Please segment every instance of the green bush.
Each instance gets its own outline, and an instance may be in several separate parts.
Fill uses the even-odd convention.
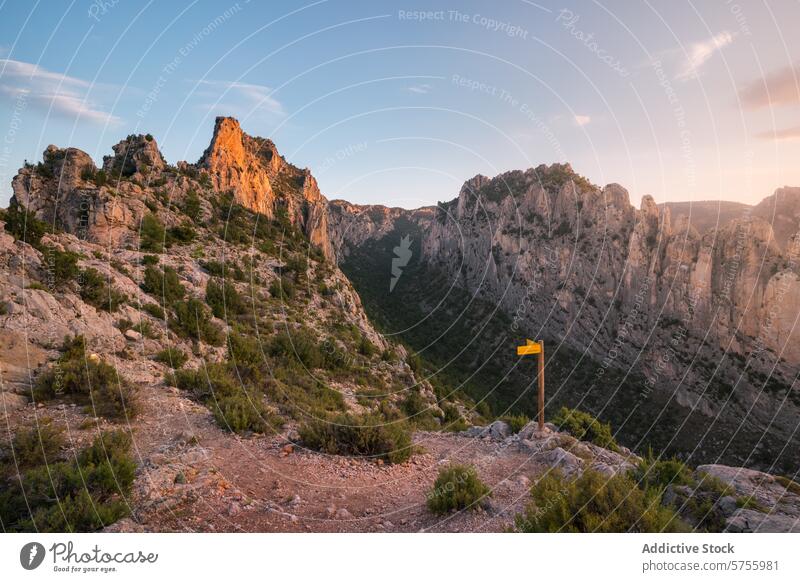
[[[47,266],[50,279],[50,283],[54,289],[63,289],[78,278],[80,273],[77,263],[79,257],[76,253],[60,251],[53,247],[45,247],[43,251],[45,262]]]
[[[264,355],[257,338],[249,334],[243,334],[233,330],[228,336],[228,355],[229,361],[235,368],[237,375],[245,381],[250,381],[260,383],[263,381],[263,372],[266,364]]]
[[[202,341],[210,345],[218,346],[222,345],[224,337],[221,329],[211,321],[211,313],[207,306],[197,298],[191,298],[186,301],[179,301],[174,306],[175,316],[170,322],[170,328],[181,337],[187,337]]]
[[[126,301],[126,296],[122,293],[114,289],[109,283],[106,277],[94,268],[88,268],[80,272],[80,296],[82,300],[98,309],[110,312],[116,311],[120,305]]]
[[[13,236],[16,240],[20,240],[38,248],[40,246],[41,238],[52,230],[48,224],[36,218],[35,213],[29,211],[12,197],[11,201],[8,208],[4,214],[3,218],[5,222],[5,231]]]
[[[362,335],[359,341],[358,350],[360,354],[369,358],[377,352],[376,347],[372,343],[367,337]]]
[[[270,295],[275,298],[278,298],[284,301],[288,301],[294,298],[296,292],[294,283],[290,278],[283,276],[272,281],[269,288]]]
[[[19,429],[15,434],[11,443],[17,468],[28,468],[39,465],[43,465],[54,461],[59,453],[61,448],[64,444],[63,430],[52,423],[51,419],[41,419],[35,427]]]
[[[140,250],[144,252],[149,252],[162,253],[166,237],[166,232],[164,226],[155,214],[150,213],[144,216],[141,223],[140,240]]]
[[[178,388],[190,392],[194,398],[204,403],[212,412],[218,424],[223,428],[236,432],[252,431],[266,434],[270,428],[278,428],[282,423],[281,419],[267,410],[263,402],[263,395],[256,389],[246,387],[239,383],[227,366],[223,364],[210,364],[197,370],[179,370],[175,372],[175,381]]]
[[[263,433],[278,429],[282,424],[279,418],[274,416],[266,410],[259,393],[243,390],[237,394],[223,397],[209,402],[209,406],[218,424],[222,427],[233,432],[241,433],[247,431]]]
[[[589,414],[578,410],[562,407],[551,421],[555,425],[560,429],[566,430],[570,434],[576,438],[589,441],[601,447],[614,451],[619,451],[619,446],[612,435],[610,425],[602,423]]]
[[[185,222],[180,225],[171,227],[166,232],[166,238],[167,246],[171,246],[173,244],[178,244],[185,245],[190,243],[195,240],[197,233],[195,229],[191,224]]]
[[[66,339],[62,349],[63,353],[54,365],[40,375],[33,390],[34,400],[49,400],[64,395],[72,396],[95,414],[113,419],[128,418],[135,416],[138,411],[135,390],[131,384],[119,376],[115,367],[97,358],[87,356],[84,336],[77,336],[71,339]]]
[[[593,470],[587,470],[575,480],[566,479],[557,471],[550,472],[536,482],[531,489],[532,501],[521,515],[517,515],[515,522],[518,530],[531,533],[580,532],[614,533],[631,532],[684,532],[690,529],[673,510],[662,506],[660,493],[652,490],[645,492],[638,488],[633,480],[626,476],[619,474],[609,478]]]
[[[325,360],[321,347],[318,343],[316,335],[304,326],[291,332],[280,332],[273,337],[270,343],[268,353],[288,365],[295,365],[299,363],[309,369],[319,368],[323,367]]]
[[[168,347],[156,353],[155,360],[168,366],[174,369],[180,369],[188,360],[188,356],[182,351],[173,347]]]
[[[670,485],[687,486],[692,486],[695,482],[690,470],[686,464],[674,458],[660,460],[655,458],[650,449],[632,472],[631,476],[638,484],[641,489],[658,488],[663,489]]]
[[[519,433],[530,421],[529,417],[523,414],[518,415],[507,415],[500,418],[500,419],[508,424],[513,434]]]
[[[149,264],[145,269],[143,280],[140,286],[142,290],[163,302],[168,306],[183,298],[185,294],[185,288],[180,282],[179,276],[173,268],[166,266],[162,270]]]
[[[451,432],[460,432],[467,429],[468,425],[466,421],[462,416],[459,410],[455,405],[449,404],[442,404],[441,407],[444,413],[443,424],[444,429]]]
[[[392,463],[399,463],[408,459],[413,453],[411,434],[407,424],[400,422],[387,423],[382,417],[374,414],[357,415],[346,413],[337,415],[330,420],[314,419],[300,426],[299,433],[304,445],[312,449],[333,455],[364,456],[385,459]]]
[[[149,265],[157,265],[159,262],[159,257],[156,255],[143,255],[141,261],[142,265],[148,266]]]
[[[129,514],[129,506],[125,499],[130,494],[135,472],[135,464],[130,454],[131,441],[129,436],[121,431],[103,433],[93,443],[69,461],[52,462],[48,456],[48,462],[26,469],[17,477],[16,472],[0,489],[0,522],[6,532],[89,532],[98,530]]]
[[[150,315],[156,319],[163,320],[165,316],[165,312],[158,304],[154,303],[147,303],[142,306],[142,310]]]
[[[190,190],[187,194],[184,200],[182,210],[192,221],[197,221],[201,218],[202,210],[200,199],[196,191]]]
[[[480,503],[491,494],[491,490],[478,477],[474,466],[459,464],[450,464],[449,466],[441,469],[434,484],[433,490],[427,494],[427,506],[435,514],[445,514],[455,510],[470,509],[477,509]]]
[[[208,261],[201,261],[200,264],[210,274],[214,276],[226,278],[231,278],[237,281],[242,281],[246,278],[244,272],[237,262],[233,260],[229,260],[223,263],[215,260]]]
[[[233,284],[229,280],[225,280],[220,284],[213,278],[209,280],[206,289],[206,303],[211,307],[212,311],[216,317],[226,320],[231,316],[241,315],[246,312],[247,306],[244,299]]]

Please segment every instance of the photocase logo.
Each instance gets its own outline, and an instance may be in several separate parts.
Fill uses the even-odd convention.
[[[45,549],[43,545],[37,542],[30,542],[23,546],[20,552],[20,562],[23,568],[27,570],[33,570],[40,566],[45,557]]]
[[[393,251],[395,256],[392,260],[391,270],[392,276],[390,282],[390,292],[392,292],[402,274],[402,268],[407,266],[413,254],[410,248],[412,243],[408,234],[407,236],[402,237],[399,245],[393,248]]]

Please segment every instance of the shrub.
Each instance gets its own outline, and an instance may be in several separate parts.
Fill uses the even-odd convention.
[[[223,345],[223,331],[211,321],[211,313],[207,306],[195,297],[185,301],[179,301],[174,306],[175,316],[170,322],[170,328],[180,336],[196,339],[215,346]]]
[[[206,302],[210,307],[215,316],[221,319],[226,319],[229,314],[233,316],[243,314],[246,310],[246,303],[233,284],[227,280],[223,280],[222,285],[212,278],[209,281],[206,288]]]
[[[309,369],[320,368],[324,365],[323,351],[318,344],[316,336],[304,326],[291,332],[280,332],[273,337],[268,350],[270,355],[281,360],[288,365],[296,365],[298,362]]]
[[[295,295],[295,284],[291,279],[285,276],[273,280],[270,285],[269,290],[271,296],[286,301],[291,300]]]
[[[175,270],[169,266],[165,266],[163,271],[152,265],[148,265],[145,270],[142,284],[140,286],[145,292],[163,301],[165,305],[170,305],[184,297],[185,293],[185,288],[180,282],[179,276]]]
[[[166,242],[170,245],[174,243],[183,244],[189,244],[196,238],[197,234],[195,228],[190,224],[185,222],[178,226],[170,227],[166,232]]]
[[[518,415],[507,415],[500,418],[500,419],[508,424],[513,434],[519,433],[530,421],[529,417],[523,414]]]
[[[43,465],[54,461],[64,443],[63,430],[52,423],[51,419],[41,419],[37,426],[27,429],[20,429],[16,432],[12,441],[12,447],[17,467],[22,468],[27,468],[38,465]]]
[[[204,403],[212,412],[218,424],[223,428],[236,432],[250,431],[263,433],[282,424],[282,420],[267,410],[263,402],[263,395],[255,389],[249,389],[237,382],[228,367],[222,364],[210,364],[198,370],[179,370],[175,372],[176,386],[180,389],[189,391],[198,400]]]
[[[650,450],[637,465],[631,476],[638,484],[641,489],[658,488],[663,489],[670,485],[691,486],[695,482],[686,464],[674,458],[661,460],[655,458]]]
[[[374,414],[357,415],[347,413],[337,415],[330,420],[315,419],[300,426],[299,433],[304,445],[312,449],[334,455],[365,456],[384,459],[394,463],[400,463],[408,459],[413,454],[413,448],[410,431],[407,424],[400,422],[387,424],[383,418]]]
[[[427,505],[432,512],[438,514],[445,514],[451,511],[466,509],[477,509],[481,501],[491,495],[491,490],[479,479],[473,466],[458,464],[452,464],[440,470],[432,491],[427,494]]]
[[[5,227],[5,231],[12,235],[16,240],[20,240],[38,248],[42,237],[47,233],[51,231],[50,227],[44,222],[38,219],[33,212],[29,211],[12,197],[11,201],[7,210],[4,214]]]
[[[202,209],[199,196],[194,190],[190,190],[187,194],[184,200],[182,210],[191,220],[198,221],[201,217],[202,213]]]
[[[140,251],[162,253],[166,236],[166,232],[163,225],[156,215],[151,213],[144,216],[141,223],[140,242]]]
[[[628,477],[620,474],[610,478],[590,469],[574,480],[567,480],[557,471],[550,472],[535,483],[531,489],[532,501],[521,515],[517,515],[515,522],[518,530],[531,533],[578,532],[618,533],[627,532],[676,532],[689,531],[689,526],[682,521],[674,511],[661,505],[661,495],[651,490],[645,492],[636,487],[636,483]]]
[[[72,396],[80,402],[87,405],[95,414],[113,419],[134,417],[137,412],[137,406],[134,389],[127,381],[120,377],[115,367],[95,357],[89,357],[86,353],[85,341],[82,335],[64,341],[62,355],[52,367],[40,375],[33,390],[34,400],[48,400],[63,395]]]
[[[367,337],[362,335],[359,341],[358,348],[359,353],[367,357],[370,357],[376,353],[376,347],[372,343]]]
[[[610,425],[602,423],[589,414],[578,410],[562,407],[551,422],[556,425],[559,429],[563,429],[576,438],[589,441],[601,447],[614,451],[619,451],[619,446],[612,435]]]
[[[445,430],[453,432],[459,432],[467,429],[468,425],[467,423],[456,406],[451,404],[443,404],[441,407],[444,413],[443,423]]]
[[[156,319],[163,320],[165,316],[164,310],[156,303],[147,303],[142,306],[142,310],[150,315]]]
[[[209,406],[217,422],[222,428],[238,433],[249,431],[260,433],[266,433],[271,429],[278,429],[282,423],[279,419],[268,412],[263,403],[261,395],[250,391],[242,390],[237,394],[223,397],[210,402]]]
[[[6,532],[83,532],[96,531],[127,515],[130,509],[124,498],[130,494],[135,472],[135,464],[130,454],[131,439],[124,431],[106,432],[95,439],[92,445],[82,450],[70,461],[52,462],[31,467],[8,481],[0,490],[0,522]]]
[[[126,299],[126,296],[112,287],[109,283],[106,277],[94,268],[88,268],[80,272],[80,296],[82,300],[98,309],[111,312],[115,311]]]
[[[168,366],[174,369],[180,369],[188,360],[188,356],[182,351],[173,347],[168,347],[158,352],[155,357],[155,360]]]
[[[151,265],[157,265],[159,261],[159,259],[157,255],[143,255],[141,261],[142,264],[146,266]]]
[[[77,265],[78,257],[77,253],[60,251],[53,247],[45,247],[43,250],[45,261],[47,265],[51,284],[54,289],[61,289],[77,279],[80,273],[80,270]]]
[[[231,332],[228,336],[228,357],[231,365],[235,367],[236,372],[239,377],[246,381],[261,382],[263,378],[262,369],[265,363],[265,358],[263,354],[257,338],[250,335],[246,335],[236,332]]]

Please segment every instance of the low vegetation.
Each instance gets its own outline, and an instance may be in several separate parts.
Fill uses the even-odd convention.
[[[219,363],[206,365],[196,370],[177,370],[174,376],[177,387],[190,393],[193,398],[205,404],[213,413],[216,421],[222,428],[239,433],[248,432],[267,433],[276,429],[282,425],[282,419],[267,409],[264,403],[263,394],[256,387],[246,385],[240,382],[231,366]]]
[[[333,455],[356,456],[387,460],[392,463],[400,463],[410,458],[413,452],[411,433],[407,424],[402,421],[387,423],[384,418],[376,414],[359,415],[344,413],[328,419],[314,419],[303,424],[299,429],[300,438],[306,447]]]
[[[427,506],[433,513],[442,514],[464,509],[477,509],[482,501],[491,495],[491,490],[480,480],[474,467],[461,464],[451,464],[440,471],[432,489],[427,496]]]
[[[602,423],[588,413],[574,409],[570,409],[566,407],[562,407],[559,411],[550,421],[559,429],[567,432],[576,438],[588,441],[599,446],[616,452],[619,451],[619,447],[611,432],[610,424]]]
[[[610,478],[593,470],[587,470],[575,479],[568,479],[556,471],[549,472],[531,487],[531,502],[523,513],[516,518],[516,527],[519,531],[533,533],[578,532],[611,533],[632,532],[682,532],[690,529],[672,509],[662,506],[660,492],[651,489],[642,491],[631,477],[619,474]]]
[[[0,489],[0,523],[6,532],[94,532],[128,515],[130,510],[127,500],[134,480],[135,464],[130,452],[131,444],[130,436],[122,431],[107,432],[96,438],[92,444],[75,455],[61,455],[60,450],[63,446],[63,436],[47,422],[36,428],[21,430],[15,434],[10,451],[3,451],[0,475],[3,485]]]
[[[80,296],[82,300],[98,309],[111,312],[116,311],[120,305],[128,299],[124,294],[113,288],[107,277],[94,268],[88,268],[80,272],[79,280],[80,282]]]
[[[104,361],[96,355],[87,353],[85,340],[83,336],[65,339],[60,358],[46,371],[39,376],[33,390],[34,401],[43,401],[65,396],[69,396],[85,406],[90,413],[112,419],[132,418],[138,411],[135,389],[130,383],[120,376],[115,367]]]

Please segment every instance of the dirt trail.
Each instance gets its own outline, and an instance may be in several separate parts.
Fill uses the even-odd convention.
[[[139,467],[132,500],[134,520],[125,520],[111,529],[155,531],[343,532],[418,531],[502,531],[513,523],[513,516],[525,506],[529,481],[543,470],[526,455],[491,441],[451,434],[423,432],[415,435],[414,441],[421,451],[403,464],[391,465],[369,460],[330,456],[287,445],[286,434],[241,439],[217,428],[207,409],[184,398],[172,388],[144,388],[145,413],[133,426]],[[452,460],[474,465],[480,478],[492,488],[493,496],[480,509],[436,517],[426,509],[426,498],[441,467]]]

